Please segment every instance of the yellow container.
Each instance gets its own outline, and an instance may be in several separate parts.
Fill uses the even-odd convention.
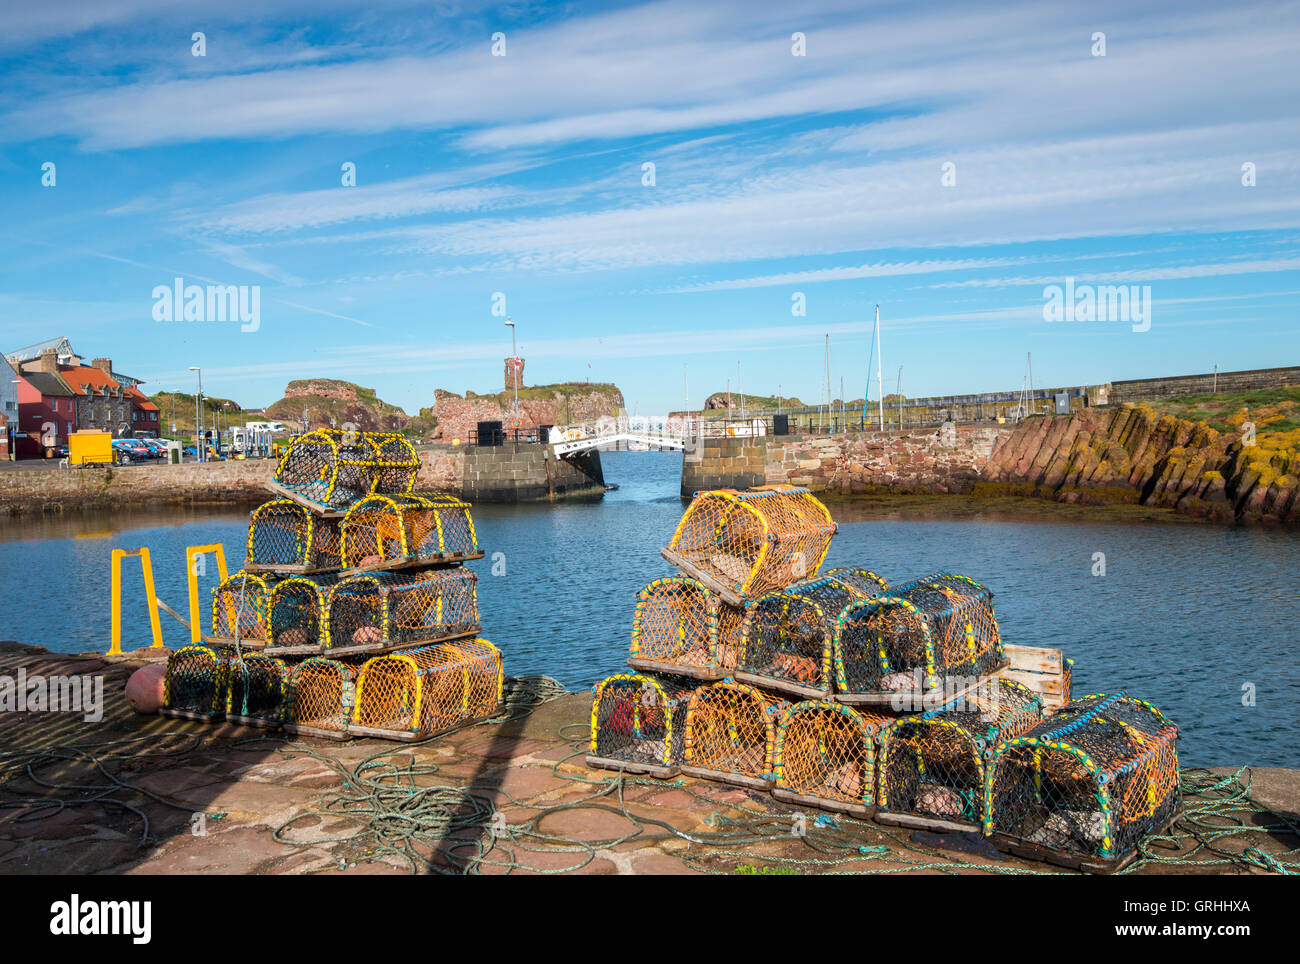
[[[69,465],[100,464],[113,464],[112,435],[106,431],[75,431],[69,437]]]

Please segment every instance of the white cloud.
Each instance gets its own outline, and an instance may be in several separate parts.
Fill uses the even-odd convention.
[[[1063,283],[1067,274],[1079,283],[1127,284],[1132,283],[1292,271],[1300,271],[1300,256],[1262,260],[1248,260],[1150,268],[1117,270],[1097,273],[1084,273],[1066,272],[1053,276],[1015,277],[975,279],[940,283],[930,286],[935,288],[1039,286]]]

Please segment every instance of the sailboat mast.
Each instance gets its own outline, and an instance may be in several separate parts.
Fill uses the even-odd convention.
[[[883,410],[883,374],[880,343],[880,330],[879,307],[878,303],[875,307],[876,339],[876,355],[878,371],[879,426],[882,433],[884,429]]]

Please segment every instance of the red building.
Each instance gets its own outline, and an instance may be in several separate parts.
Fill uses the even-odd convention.
[[[75,393],[58,375],[45,372],[19,372],[18,403],[19,410],[16,451],[18,458],[52,457],[57,447],[66,445],[68,437],[76,428]]]
[[[160,411],[138,388],[139,380],[112,371],[111,359],[96,357],[89,366],[72,349],[66,338],[58,338],[7,354],[7,359],[15,370],[17,385],[17,453],[19,458],[51,457],[67,442],[69,434],[77,430],[108,430],[116,438],[159,437]]]
[[[75,394],[76,423],[79,430],[107,429],[117,438],[144,437],[159,437],[159,408],[136,388],[134,380],[113,375],[110,359],[96,357],[91,365],[59,366],[60,376]]]

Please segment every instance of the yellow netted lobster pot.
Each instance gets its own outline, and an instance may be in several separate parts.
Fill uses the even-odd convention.
[[[362,499],[349,508],[341,524],[343,566],[348,569],[394,568],[400,566],[458,562],[481,558],[469,504],[451,495],[377,495]]]
[[[719,593],[726,602],[736,605],[817,574],[836,528],[825,506],[805,488],[779,485],[758,487],[746,491],[718,490],[697,493],[677,526],[670,543],[661,553],[669,562]]]
[[[697,580],[682,575],[655,580],[639,593],[634,614],[629,664],[637,670],[668,673],[702,679],[721,679],[736,665],[740,629],[745,610],[723,603],[717,595]]]
[[[986,762],[998,742],[1023,734],[1043,720],[1042,699],[1022,684],[1009,680],[993,679],[935,710],[897,720],[883,728],[879,734],[877,772],[877,822],[933,830],[977,831],[982,828]]]
[[[874,811],[875,777],[875,741],[881,727],[890,721],[886,717],[863,713],[837,703],[818,700],[794,704],[784,715],[778,731],[775,752],[775,784],[772,795],[780,800],[848,813],[860,817],[870,817]]]
[[[273,488],[317,511],[337,511],[372,493],[405,494],[411,490],[421,464],[412,443],[400,434],[319,429],[294,437],[276,467]]]
[[[662,677],[644,674],[616,674],[595,685],[592,709],[590,754],[586,757],[587,766],[659,777],[673,777],[679,773],[684,754],[686,716],[689,697],[699,684],[691,679]]]
[[[450,644],[437,644],[371,658],[362,666],[357,682],[356,701],[348,734],[410,741],[441,733],[468,722],[490,718],[499,712],[503,696],[503,669],[500,651],[485,639],[473,639]]]
[[[688,697],[682,774],[770,791],[775,777],[774,766],[776,737],[779,724],[790,704],[767,694],[752,686],[730,680],[700,686]]]
[[[1137,857],[1143,839],[1164,832],[1181,812],[1176,728],[1157,708],[1142,700],[1122,694],[1094,694],[1069,703],[1045,721],[1021,735],[999,743],[992,751],[985,778],[984,829],[998,849],[1094,873],[1118,871]]]
[[[250,515],[245,571],[252,572],[304,573],[342,569],[340,520],[336,518],[321,518],[291,499],[276,499],[260,505]]]
[[[178,648],[168,658],[164,679],[164,698],[160,711],[162,715],[176,718],[212,722],[225,716],[227,701],[228,665],[234,650],[221,646],[195,646]]]

